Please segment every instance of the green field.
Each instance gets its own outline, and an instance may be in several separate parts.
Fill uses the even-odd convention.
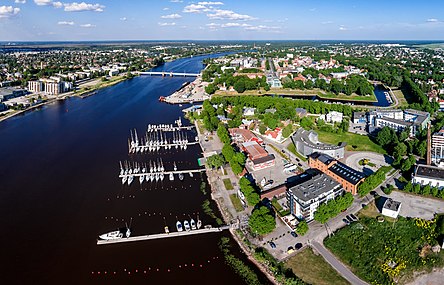
[[[311,284],[322,285],[345,285],[350,284],[342,277],[320,256],[315,254],[311,248],[306,248],[301,252],[294,256],[288,259],[286,263],[286,267],[291,268],[294,273],[300,278],[307,283]]]
[[[332,133],[320,131],[316,131],[318,134],[318,139],[322,142],[336,145],[342,142],[347,142],[346,150],[353,151],[369,151],[378,153],[382,154],[386,154],[386,152],[383,148],[372,141],[368,136],[349,133],[350,132],[342,133]]]
[[[232,190],[234,189],[232,184],[229,178],[225,178],[227,179],[223,179],[224,187],[225,185],[226,190]]]
[[[298,152],[297,151],[295,145],[292,143],[290,143],[287,148],[288,150],[297,156],[297,157],[303,161],[307,161],[307,158],[303,156]]]
[[[243,211],[244,209],[240,200],[237,196],[236,194],[231,194],[230,197],[230,199],[236,211],[239,212]]]
[[[383,222],[379,222],[373,217],[366,217],[361,212],[359,221],[339,230],[333,235],[325,240],[324,244],[347,265],[348,265],[357,276],[372,284],[403,284],[407,283],[415,271],[429,271],[436,267],[441,267],[444,263],[444,252],[433,253],[430,247],[438,244],[437,237],[442,234],[441,226],[436,227],[436,220],[428,221],[417,219],[409,219],[400,217],[396,220],[385,218]],[[374,217],[374,209],[366,209],[367,214]]]

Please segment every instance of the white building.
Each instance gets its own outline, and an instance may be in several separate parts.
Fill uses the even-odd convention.
[[[341,123],[343,119],[343,114],[339,112],[335,111],[332,111],[325,115],[320,115],[322,116],[318,117],[326,122],[331,123]]]
[[[398,217],[401,207],[401,202],[399,202],[395,201],[390,198],[388,198],[385,202],[382,209],[382,214],[389,217],[397,219],[396,218]]]
[[[414,136],[417,132],[426,128],[428,123],[430,120],[430,114],[426,112],[417,111],[417,110],[408,109],[406,110],[379,110],[371,112],[368,115],[369,132],[372,133],[376,130],[387,126],[397,132],[400,132],[407,128],[410,128],[410,136]]]
[[[35,93],[42,92],[43,90],[43,82],[39,81],[28,81],[28,91]]]
[[[444,128],[443,128],[438,132],[432,135],[431,161],[435,164],[441,167],[444,167]]]
[[[423,185],[421,186],[429,185],[432,187],[437,187],[440,189],[444,189],[444,169],[442,168],[432,166],[424,165],[418,165],[415,167],[415,171],[413,175],[412,182],[413,183]]]
[[[293,215],[299,219],[303,219],[308,222],[314,219],[314,215],[320,204],[324,203],[342,194],[344,190],[341,185],[332,178],[316,169],[310,169],[305,172],[295,177],[295,181],[296,185],[287,190],[287,202]]]
[[[243,115],[246,116],[254,116],[256,108],[253,108],[245,107],[243,111]]]

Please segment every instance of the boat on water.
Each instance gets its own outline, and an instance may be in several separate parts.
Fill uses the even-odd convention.
[[[190,177],[193,177],[193,173],[191,172],[189,172]]]
[[[122,177],[122,184],[124,185],[127,181],[127,176],[123,176],[125,177]]]
[[[186,219],[184,222],[184,227],[186,231],[190,231],[191,227],[190,229],[190,225],[188,221]]]
[[[144,181],[145,177],[145,176],[146,175],[142,175],[140,176],[139,177],[139,181],[141,185]]]
[[[164,230],[165,228],[165,233],[168,234],[169,234],[169,230],[168,226],[165,226]]]
[[[197,229],[200,229],[202,226],[202,222],[199,218],[197,221]]]
[[[129,185],[133,182],[134,178],[133,174],[132,176],[131,174],[128,178],[127,183]]]
[[[174,174],[171,172],[169,175],[169,180],[172,181],[174,180]]]
[[[190,221],[190,225],[192,230],[196,230],[197,229],[196,224],[194,220],[195,219],[191,219]]]
[[[182,181],[184,179],[184,175],[181,173],[179,173],[178,177],[180,178],[178,179]]]
[[[182,232],[183,230],[182,223],[179,221],[177,221],[176,226],[178,232]]]
[[[129,227],[126,223],[126,232],[124,229],[120,229],[110,232],[100,235],[99,234],[99,239],[104,240],[115,240],[123,238],[125,232],[125,237],[128,238],[130,237],[131,233],[130,227],[132,222],[132,220],[131,218],[130,225]]]

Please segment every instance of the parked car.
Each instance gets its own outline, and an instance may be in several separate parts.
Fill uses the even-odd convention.
[[[298,235],[293,231],[291,231],[291,235],[296,238]]]
[[[343,219],[343,221],[346,225],[350,225],[350,223],[347,219]]]
[[[354,219],[350,217],[352,216],[348,215],[347,214],[346,218],[350,223],[354,222]]]
[[[351,218],[357,221],[358,219],[354,214],[350,214],[350,217],[353,217]]]
[[[290,254],[294,252],[294,249],[291,245],[289,248],[288,246],[287,253]]]
[[[276,244],[275,243],[270,241],[269,243],[270,247],[274,249],[275,247],[276,249]]]
[[[295,246],[296,251],[297,250],[301,249],[303,245],[301,244],[303,243],[296,243]]]

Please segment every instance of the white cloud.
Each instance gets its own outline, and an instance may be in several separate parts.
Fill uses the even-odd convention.
[[[161,18],[166,19],[177,19],[182,18],[182,16],[178,14],[171,14],[169,15],[165,15],[161,16]]]
[[[161,10],[166,11],[170,9],[171,8],[165,7]]]
[[[104,5],[98,4],[91,4],[83,2],[79,3],[75,2],[71,3],[65,3],[64,6],[64,11],[71,12],[93,11],[98,12],[103,12],[103,10],[105,7]]]
[[[222,19],[235,20],[253,20],[257,19],[253,17],[252,16],[239,14],[229,10],[216,9],[213,14],[208,14],[207,16],[211,19],[217,19],[224,20]]]
[[[182,0],[170,0],[171,3],[181,3],[184,1]]]
[[[93,28],[97,26],[92,24],[87,23],[89,24],[84,24],[80,25],[80,27],[85,28]]]
[[[43,6],[50,5],[52,4],[52,0],[34,0],[34,3],[39,6]]]
[[[342,24],[339,28],[340,31],[345,31],[348,29],[344,26]]]
[[[321,22],[322,25],[326,25],[334,23],[333,21],[325,21]]]
[[[60,21],[56,24],[61,25],[66,25],[73,26],[74,24],[74,22],[72,21]]]
[[[210,12],[211,10],[210,8],[204,5],[195,4],[192,4],[185,6],[183,10],[184,13],[197,13]]]
[[[26,2],[26,0],[15,0],[15,3],[20,4],[25,4]]]
[[[53,2],[52,5],[53,7],[58,8],[62,8],[63,7],[63,3],[61,2]]]
[[[171,23],[165,22],[159,22],[158,25],[161,26],[174,26],[177,24],[174,22],[169,22]]]
[[[198,5],[224,5],[224,3],[222,2],[198,2]]]
[[[439,22],[439,20],[435,18],[430,18],[425,21],[427,22]]]
[[[238,23],[234,22],[236,23],[229,22],[231,23],[222,24],[221,27],[223,28],[238,27],[250,27],[253,26],[245,23],[240,24],[242,23]]]
[[[20,12],[20,8],[16,8],[11,6],[0,6],[0,18],[8,18],[12,16],[16,15]]]
[[[120,20],[122,21],[126,21],[128,19],[125,17],[121,17]]]

